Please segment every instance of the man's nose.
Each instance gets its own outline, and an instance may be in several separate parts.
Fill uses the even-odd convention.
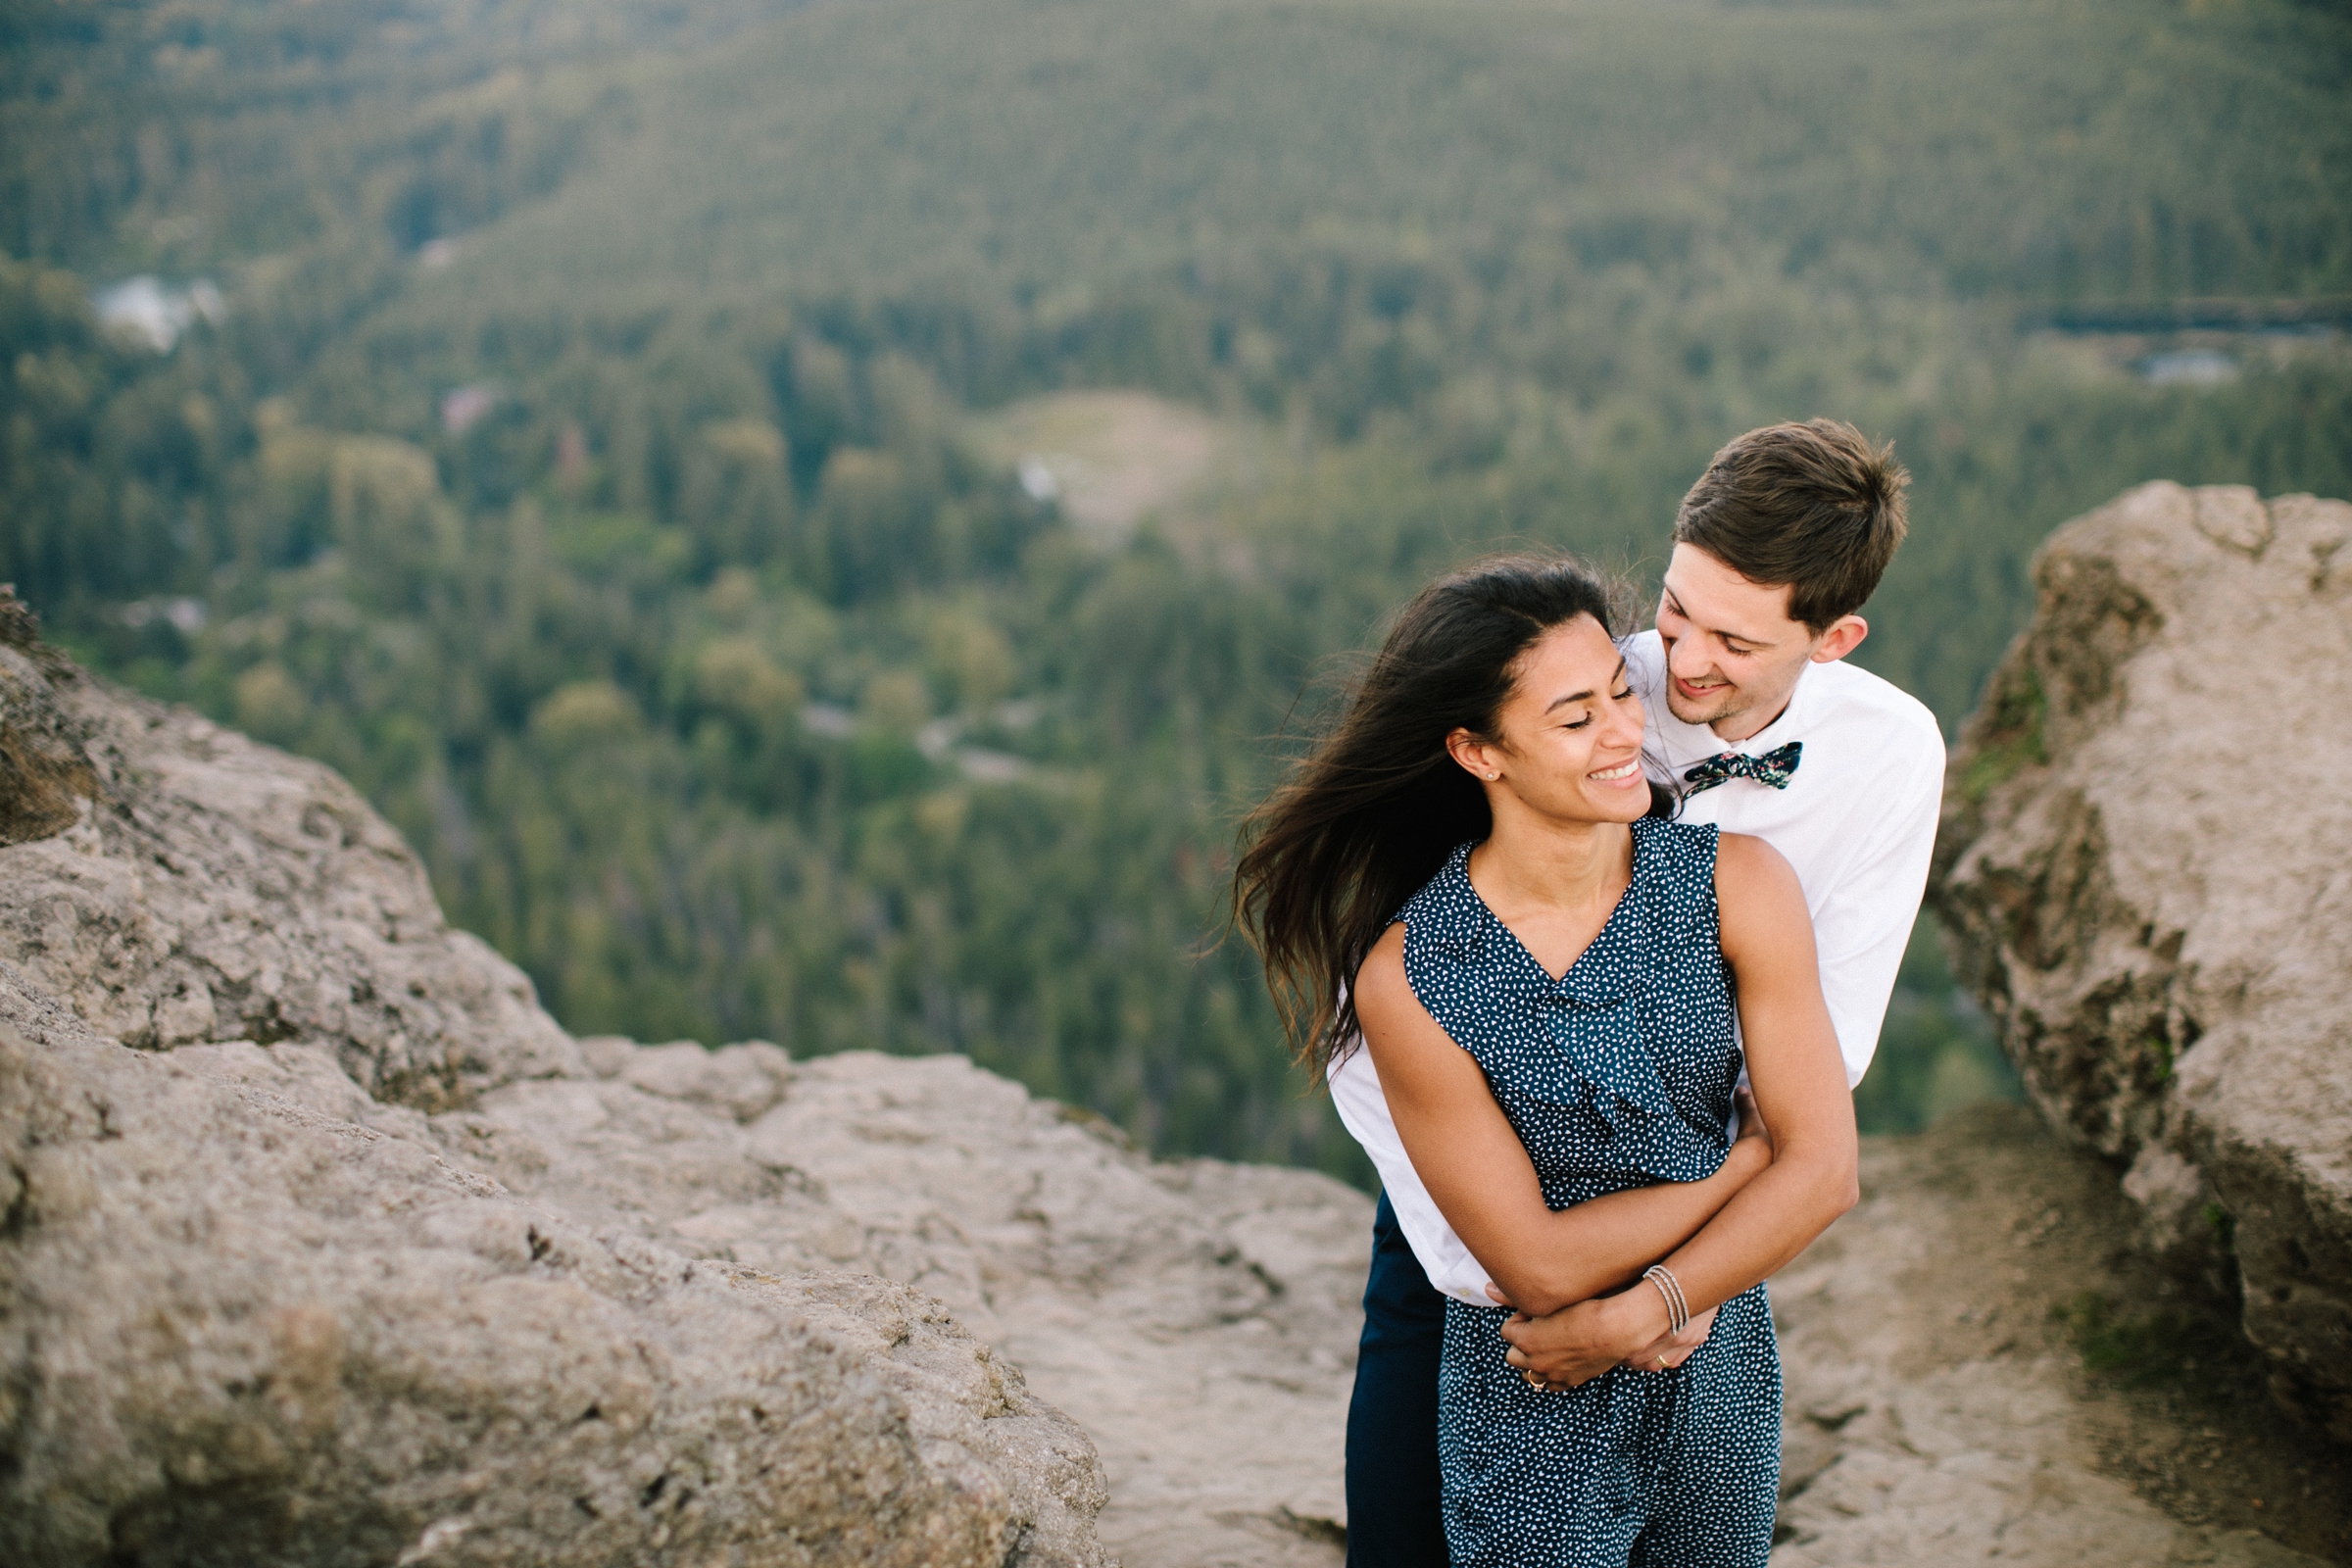
[[[1676,639],[1669,647],[1667,661],[1670,673],[1685,680],[1694,680],[1711,673],[1707,657],[1701,638],[1695,635],[1685,635]]]

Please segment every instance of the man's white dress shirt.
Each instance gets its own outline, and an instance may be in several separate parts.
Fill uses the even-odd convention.
[[[1785,711],[1746,741],[1727,745],[1709,727],[1678,721],[1666,707],[1663,645],[1654,629],[1627,640],[1623,650],[1646,717],[1645,758],[1681,777],[1694,762],[1729,752],[1759,757],[1796,740],[1803,743],[1798,764],[1784,790],[1738,777],[1687,798],[1681,819],[1760,837],[1786,857],[1798,876],[1813,919],[1824,993],[1852,1085],[1867,1070],[1925,886],[1936,832],[1945,759],[1939,728],[1924,705],[1878,676],[1844,662],[1806,665]],[[1443,1218],[1403,1151],[1368,1051],[1357,1046],[1328,1076],[1343,1123],[1371,1155],[1401,1229],[1436,1289],[1474,1304],[1489,1305],[1488,1275]]]

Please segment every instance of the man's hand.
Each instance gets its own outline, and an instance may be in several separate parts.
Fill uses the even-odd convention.
[[[1771,1154],[1774,1151],[1772,1137],[1762,1118],[1750,1090],[1742,1086],[1735,1091],[1735,1102],[1738,1117],[1737,1143],[1758,1138],[1762,1141],[1764,1153]]]
[[[1515,1310],[1499,1331],[1509,1347],[1505,1360],[1532,1382],[1555,1388],[1577,1387],[1621,1363],[1651,1374],[1679,1367],[1707,1341],[1718,1311],[1713,1307],[1693,1317],[1679,1334],[1665,1327],[1662,1298],[1643,1281],[1615,1296],[1581,1301],[1540,1318]],[[1740,1123],[1730,1160],[1751,1165],[1757,1171],[1770,1164],[1776,1148],[1751,1094],[1742,1087],[1734,1096]],[[1500,1305],[1513,1305],[1500,1289],[1490,1282],[1487,1294]]]
[[[1664,1300],[1646,1282],[1635,1290],[1573,1304],[1539,1319],[1515,1312],[1501,1327],[1506,1362],[1533,1383],[1554,1388],[1574,1388],[1598,1377],[1659,1339],[1665,1324]],[[1507,1305],[1499,1292],[1490,1285],[1490,1294]]]
[[[1510,1364],[1549,1386],[1574,1387],[1620,1363],[1652,1374],[1679,1367],[1708,1340],[1716,1315],[1715,1307],[1694,1316],[1679,1334],[1670,1330],[1601,1365],[1594,1360],[1606,1351],[1614,1327],[1600,1308],[1612,1301],[1625,1306],[1655,1287],[1634,1286],[1622,1296],[1579,1303],[1539,1319],[1515,1312],[1500,1331],[1511,1348],[1506,1357]],[[1775,1146],[1750,1092],[1742,1087],[1734,1096],[1739,1121],[1735,1158],[1759,1152],[1768,1166]],[[1488,1294],[1502,1305],[1511,1305],[1499,1290],[1490,1284]]]

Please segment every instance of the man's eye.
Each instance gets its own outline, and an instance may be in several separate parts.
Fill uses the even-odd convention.
[[[1613,699],[1620,702],[1631,700],[1635,695],[1630,685],[1627,689],[1613,694]]]

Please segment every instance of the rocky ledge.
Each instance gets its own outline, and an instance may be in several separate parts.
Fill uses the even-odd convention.
[[[1112,1537],[1130,1563],[1319,1560],[1342,1530],[1337,1461],[1369,1201],[1311,1173],[1144,1158],[1112,1128],[951,1058],[793,1061],[777,1047],[573,1041],[537,1004],[527,978],[479,941],[447,928],[414,855],[342,778],[86,676],[33,638],[30,616],[0,590],[0,1562],[1104,1564],[1105,1458],[1122,1483]],[[1054,1379],[1096,1436],[1031,1392],[1022,1366]]]
[[[2140,1213],[2144,1244],[2214,1295],[2241,1295],[2244,1334],[2268,1354],[2273,1392],[2339,1442],[2352,1441],[2352,796],[2331,725],[2352,703],[2352,505],[2296,495],[2265,502],[2249,489],[2151,483],[2056,531],[2035,558],[2036,614],[2001,664],[1951,766],[1932,897],[1957,937],[1964,975],[1998,1023],[2003,1043],[2051,1123],[2114,1164]]]
[[[710,1049],[565,1036],[503,958],[444,924],[414,857],[334,774],[75,673],[0,596],[0,1561],[32,1565],[998,1564],[1205,1568],[1338,1568],[1346,1533],[1340,1465],[1371,1204],[1309,1172],[1145,1158],[1104,1123],[951,1058],[792,1057],[761,1042]],[[1784,1556],[1815,1564],[2002,1561],[2081,1568],[2176,1562],[2290,1568],[2312,1563],[2248,1525],[2331,1554],[2343,1547],[2343,1476],[2232,1428],[2227,1442],[2089,1391],[2047,1312],[2056,1293],[2100,1284],[2116,1222],[2094,1213],[2102,1173],[2032,1128],[1984,1124],[1866,1151],[1864,1205],[1778,1283],[1789,1393]],[[2247,1482],[2198,1446],[2255,1462],[2269,1510],[2248,1515]],[[2107,1428],[2137,1433],[2130,1456],[2101,1446]]]

